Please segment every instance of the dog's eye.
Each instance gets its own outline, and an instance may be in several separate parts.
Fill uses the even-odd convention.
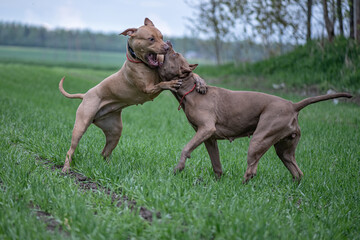
[[[153,42],[154,40],[154,38],[152,36],[150,39],[149,37],[149,41]]]

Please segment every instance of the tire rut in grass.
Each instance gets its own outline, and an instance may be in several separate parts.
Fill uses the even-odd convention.
[[[136,201],[130,199],[125,195],[111,191],[109,188],[101,186],[100,184],[85,176],[79,173],[78,173],[71,170],[67,173],[62,173],[59,175],[65,176],[69,176],[74,179],[74,182],[78,185],[80,189],[87,191],[98,192],[96,191],[101,191],[111,197],[112,201],[116,207],[120,207],[124,204],[127,204],[127,206],[131,211],[135,211],[139,209],[139,214],[143,219],[147,221],[152,222],[153,217],[154,213],[143,206],[138,207]],[[52,161],[39,157],[35,158],[44,165],[50,166],[51,171],[61,170],[63,166],[55,165]],[[156,211],[155,215],[157,218],[161,218],[161,213]]]
[[[4,184],[0,178],[0,189],[1,191],[5,191],[6,189]]]
[[[33,210],[35,214],[37,219],[45,223],[47,231],[52,232],[58,231],[59,233],[64,235],[68,237],[71,234],[65,230],[63,228],[60,222],[49,213],[44,211],[42,211],[40,207],[33,204],[33,202],[29,202],[29,207]]]

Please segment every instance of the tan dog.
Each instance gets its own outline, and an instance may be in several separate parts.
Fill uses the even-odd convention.
[[[136,104],[140,104],[152,100],[160,94],[162,90],[166,89],[175,91],[181,85],[181,81],[160,82],[160,78],[156,69],[160,64],[157,54],[165,54],[169,47],[164,41],[161,33],[147,17],[143,26],[136,28],[130,28],[121,33],[122,35],[129,36],[127,54],[127,60],[119,71],[108,77],[84,94],[69,94],[63,88],[64,77],[59,84],[59,89],[64,96],[70,98],[78,98],[83,99],[77,110],[70,148],[67,153],[64,166],[62,171],[65,172],[70,168],[70,163],[75,150],[81,138],[91,123],[101,128],[106,137],[106,143],[102,153],[105,158],[109,156],[118,143],[122,130],[121,112],[123,108]]]
[[[192,72],[198,64],[189,65],[182,55],[174,52],[170,43],[167,44],[171,47],[165,56],[163,65],[159,69],[160,76],[164,81],[182,78],[183,82],[181,88],[174,94],[179,101],[190,123],[196,131],[195,135],[182,151],[180,160],[174,171],[180,171],[184,169],[186,160],[194,149],[204,142],[210,157],[215,174],[220,178],[222,171],[217,143],[217,139],[227,139],[233,142],[234,138],[253,136],[250,142],[247,159],[248,166],[244,178],[244,183],[256,175],[257,167],[259,160],[268,149],[274,145],[278,156],[291,173],[295,180],[300,180],[303,175],[295,160],[295,150],[300,138],[300,129],[298,123],[298,115],[300,110],[310,104],[325,100],[341,97],[353,97],[349,94],[345,93],[332,94],[308,98],[297,103],[293,103],[279,97],[258,92],[240,91],[232,91],[221,88],[209,86],[206,95],[195,94],[191,91],[194,87],[194,79],[201,78]]]

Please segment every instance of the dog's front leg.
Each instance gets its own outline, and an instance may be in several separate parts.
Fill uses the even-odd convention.
[[[178,173],[176,172],[181,171],[185,168],[185,163],[187,158],[191,158],[190,157],[191,152],[207,139],[208,139],[214,134],[216,130],[215,126],[212,126],[208,127],[199,127],[198,130],[195,135],[191,140],[184,148],[181,154],[181,156],[180,160],[178,164],[174,169],[174,173]]]
[[[144,90],[145,93],[150,94],[155,94],[160,92],[164,90],[170,90],[176,92],[177,92],[177,90],[182,84],[182,80],[181,79],[177,80],[173,80],[164,82],[157,83],[159,84],[147,86]]]
[[[196,88],[197,92],[202,93],[200,94],[205,94],[207,91],[207,85],[204,79],[202,79],[199,75],[195,74],[194,73],[194,78],[195,82],[194,83],[196,84]]]
[[[210,139],[212,138],[208,139],[204,142],[207,150],[210,157],[214,173],[215,173],[217,178],[220,178],[222,174],[223,173],[221,164],[220,159],[218,145],[216,139]]]

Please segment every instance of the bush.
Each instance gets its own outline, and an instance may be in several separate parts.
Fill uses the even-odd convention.
[[[360,46],[353,41],[343,38],[336,38],[332,44],[326,41],[313,41],[305,45],[298,47],[293,51],[283,55],[254,63],[247,63],[236,67],[233,63],[224,65],[218,67],[210,66],[199,67],[198,73],[206,76],[210,76],[220,78],[231,76],[232,81],[237,81],[240,77],[245,80],[248,76],[267,80],[267,84],[276,83],[285,83],[288,87],[300,88],[315,87],[323,90],[331,88],[339,91],[344,90],[356,92],[360,90]]]

